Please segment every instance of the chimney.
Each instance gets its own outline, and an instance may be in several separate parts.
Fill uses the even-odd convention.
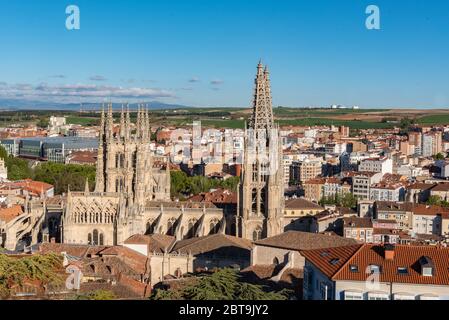
[[[395,253],[394,249],[394,245],[390,244],[385,244],[384,247],[384,256],[385,260],[393,260],[394,258]]]

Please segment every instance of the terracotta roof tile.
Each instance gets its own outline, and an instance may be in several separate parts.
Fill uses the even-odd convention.
[[[250,251],[252,247],[251,241],[241,238],[228,235],[218,234],[211,235],[202,237],[194,238],[178,241],[175,245],[172,250],[173,252],[186,253],[191,252],[193,255],[218,249],[224,247],[235,247]]]
[[[332,236],[328,235],[304,232],[296,231],[288,231],[281,234],[275,236],[260,240],[255,242],[256,245],[268,246],[273,247],[289,249],[301,251],[305,250],[309,250],[323,248],[327,248],[339,246],[355,244],[356,240],[341,237],[339,236]]]
[[[307,200],[303,198],[297,198],[295,199],[290,199],[285,201],[285,209],[305,209],[303,210],[314,209],[323,210],[325,209],[321,206],[313,202]]]
[[[11,221],[22,214],[23,214],[23,211],[22,206],[18,205],[16,205],[9,208],[1,208],[0,211],[0,220],[5,222],[7,223]]]

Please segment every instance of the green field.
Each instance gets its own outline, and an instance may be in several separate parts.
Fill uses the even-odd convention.
[[[440,125],[449,124],[449,114],[437,114],[433,115],[430,115],[426,116],[416,119],[416,122],[419,124],[430,125]]]
[[[324,116],[339,115],[354,114],[377,113],[390,111],[390,109],[316,109],[298,108],[276,107],[278,108],[273,108],[273,112],[275,116],[281,117],[288,116],[288,117],[295,116]]]
[[[306,118],[302,119],[282,120],[275,121],[282,126],[288,125],[297,126],[312,126],[319,125],[328,126],[332,125],[339,126],[347,126],[353,129],[370,129],[393,128],[394,124],[389,123],[375,122],[364,121],[346,120],[337,120],[325,118]],[[239,129],[243,129],[245,121],[243,120],[202,120],[201,122],[203,127],[226,128]]]
[[[66,118],[66,120],[67,124],[71,124],[88,126],[97,125],[99,122],[99,118],[85,117],[70,116]]]

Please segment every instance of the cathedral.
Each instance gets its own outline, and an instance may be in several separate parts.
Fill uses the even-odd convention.
[[[63,243],[101,245],[118,245],[134,234],[156,233],[172,235],[179,239],[207,235],[211,233],[224,232],[225,225],[223,210],[210,205],[199,203],[184,203],[172,202],[170,198],[170,175],[168,159],[162,164],[149,149],[150,139],[149,116],[148,111],[139,107],[134,131],[130,119],[130,112],[122,109],[118,132],[114,128],[112,105],[109,105],[107,115],[102,111],[101,117],[95,191],[91,193],[87,182],[84,193],[68,191],[62,222],[62,239]]]
[[[268,69],[258,63],[252,115],[245,131],[245,150],[237,199],[237,212],[226,212],[210,203],[180,202],[170,200],[170,181],[169,158],[159,159],[150,151],[150,131],[148,110],[138,107],[136,127],[130,122],[130,111],[122,109],[118,130],[115,130],[112,105],[108,106],[107,115],[103,109],[101,117],[95,191],[91,192],[87,182],[84,192],[76,192],[68,191],[62,219],[62,242],[76,244],[107,245],[120,245],[129,237],[136,234],[165,234],[174,236],[179,240],[218,233],[229,234],[253,240],[269,237],[283,232],[284,186],[283,182],[282,149],[278,126],[274,124],[269,74]]]

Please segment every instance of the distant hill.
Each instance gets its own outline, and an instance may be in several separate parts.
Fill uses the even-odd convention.
[[[102,103],[83,103],[82,105],[73,103],[60,103],[37,101],[24,100],[10,99],[0,99],[0,110],[57,110],[78,111],[82,108],[84,110],[98,110],[102,108]],[[143,104],[147,104],[150,109],[174,109],[189,108],[191,107],[183,105],[175,104],[170,104],[157,101],[151,101],[147,102],[142,102]],[[121,109],[122,103],[113,103],[113,109]],[[137,109],[137,103],[129,104],[130,109]]]

